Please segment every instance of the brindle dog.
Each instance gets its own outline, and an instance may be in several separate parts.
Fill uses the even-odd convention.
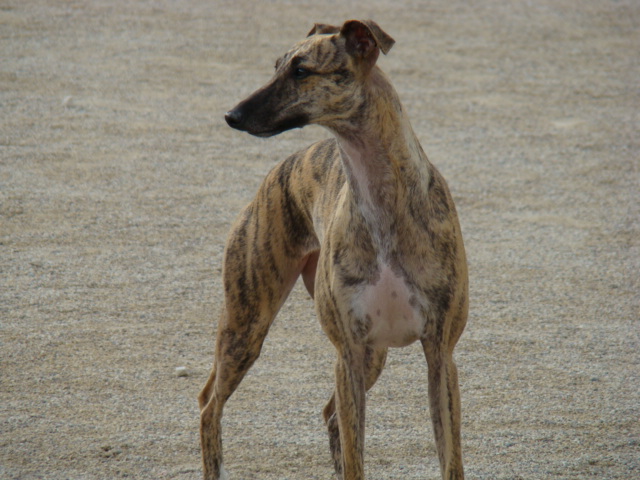
[[[277,61],[273,79],[225,115],[230,127],[265,137],[310,124],[323,125],[336,139],[322,141],[284,160],[267,175],[253,201],[245,208],[231,230],[224,257],[224,308],[219,321],[213,370],[199,398],[201,410],[201,436],[205,480],[226,478],[222,464],[221,419],[224,405],[258,356],[271,323],[300,275],[314,300],[322,327],[337,350],[335,390],[323,413],[329,430],[330,446],[338,478],[351,480],[364,479],[365,392],[373,386],[384,366],[388,347],[402,347],[420,340],[427,360],[430,409],[443,479],[463,479],[460,440],[460,400],[453,349],[465,326],[468,309],[468,278],[464,247],[456,211],[445,180],[427,158],[416,137],[398,97],[389,80],[375,64],[380,52],[387,53],[395,41],[372,21],[349,21],[341,27],[316,24],[308,36]]]

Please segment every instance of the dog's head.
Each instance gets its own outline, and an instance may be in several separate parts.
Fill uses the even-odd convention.
[[[257,136],[268,137],[293,128],[299,128],[309,124],[317,124],[336,129],[336,125],[353,117],[365,100],[362,88],[369,78],[381,51],[386,54],[396,42],[373,21],[349,20],[341,27],[319,24],[315,24],[305,40],[298,43],[276,62],[274,77],[268,83],[241,102],[224,116],[230,126]]]

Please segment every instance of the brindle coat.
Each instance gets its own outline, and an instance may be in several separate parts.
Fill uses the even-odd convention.
[[[272,321],[300,275],[313,298],[322,327],[337,350],[336,389],[324,410],[337,477],[347,480],[363,479],[365,392],[373,386],[384,365],[388,347],[401,347],[420,340],[427,360],[430,407],[442,475],[446,479],[463,479],[460,440],[460,403],[453,349],[464,328],[468,309],[467,265],[456,211],[445,181],[423,152],[392,85],[375,63],[380,51],[386,54],[395,41],[372,22],[348,21],[341,28],[316,24],[308,36],[277,61],[273,79],[225,115],[230,126],[260,136],[272,136],[289,129],[319,123],[334,133],[335,139],[319,142],[283,161],[268,174],[255,197],[232,227],[224,255],[224,308],[219,321],[213,371],[199,398],[201,409],[201,436],[205,480],[224,478],[220,423],[223,407],[257,357]]]

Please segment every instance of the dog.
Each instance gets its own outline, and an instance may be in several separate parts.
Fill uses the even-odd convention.
[[[456,210],[445,180],[427,158],[414,133],[396,91],[376,63],[381,50],[385,55],[396,42],[373,21],[349,20],[339,27],[316,23],[307,36],[277,61],[274,78],[224,115],[232,128],[262,137],[268,137],[313,123],[327,128],[333,136],[285,159],[267,175],[256,195],[231,228],[223,263],[224,305],[218,324],[213,370],[199,397],[201,412],[201,440],[205,480],[226,479],[222,456],[221,419],[224,405],[258,357],[272,321],[300,276],[313,300],[322,328],[336,349],[335,391],[322,412],[329,432],[330,448],[337,477],[344,480],[364,479],[365,392],[374,385],[384,366],[388,348],[421,342],[427,362],[429,402],[442,479],[463,479],[460,438],[460,397],[453,350],[465,326],[468,312],[468,277],[464,246]]]

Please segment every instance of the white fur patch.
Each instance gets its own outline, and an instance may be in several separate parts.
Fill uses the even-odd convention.
[[[408,345],[419,338],[424,328],[424,321],[420,314],[417,297],[407,284],[403,278],[394,273],[388,265],[382,264],[380,270],[380,277],[375,284],[366,286],[355,300],[354,305],[356,314],[363,318],[367,318],[370,323],[370,330],[367,339],[375,344],[390,347],[400,347]]]
[[[223,465],[221,465],[220,468],[220,473],[219,480],[229,480],[229,476]]]

